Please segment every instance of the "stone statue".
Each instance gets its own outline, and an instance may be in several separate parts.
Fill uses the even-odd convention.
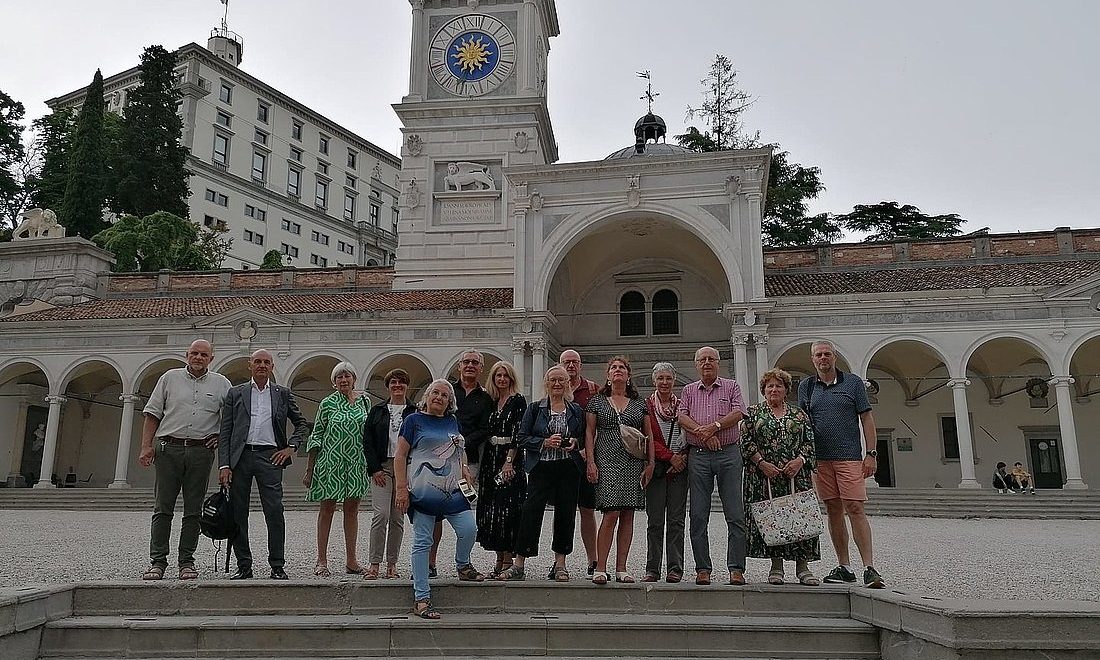
[[[463,186],[475,185],[477,190],[496,190],[495,182],[488,170],[488,165],[470,162],[450,162],[447,167],[448,173],[443,179],[447,190],[461,191]]]
[[[13,233],[13,240],[21,240],[43,238],[59,238],[65,236],[65,228],[58,223],[55,213],[48,209],[35,208],[24,212],[22,221]]]

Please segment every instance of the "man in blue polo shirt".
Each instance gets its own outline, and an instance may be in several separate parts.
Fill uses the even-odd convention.
[[[834,344],[820,339],[812,344],[810,353],[817,374],[800,382],[798,390],[798,404],[810,417],[814,430],[817,465],[816,482],[818,493],[826,505],[830,536],[838,558],[838,566],[823,579],[824,583],[852,583],[857,579],[849,564],[849,536],[845,513],[851,525],[851,531],[865,567],[864,584],[871,588],[883,588],[885,584],[882,577],[873,566],[872,533],[864,508],[867,497],[865,480],[877,471],[877,437],[872,411],[862,378],[837,370]]]

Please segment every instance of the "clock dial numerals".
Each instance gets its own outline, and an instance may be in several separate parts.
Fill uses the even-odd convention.
[[[439,29],[429,46],[429,66],[432,77],[444,90],[453,95],[470,97],[481,96],[499,87],[510,75],[516,64],[516,44],[510,29],[498,19],[484,14],[472,14],[453,19]]]

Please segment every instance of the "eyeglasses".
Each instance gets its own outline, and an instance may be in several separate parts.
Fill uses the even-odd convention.
[[[705,356],[696,359],[696,363],[706,363],[717,362],[720,360],[716,357],[710,356]]]
[[[465,360],[461,360],[460,364],[465,365],[478,365],[482,363],[478,360],[474,359],[463,359]]]

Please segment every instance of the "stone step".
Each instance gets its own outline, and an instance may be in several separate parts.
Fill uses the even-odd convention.
[[[476,614],[583,614],[692,615],[702,613],[727,616],[790,616],[838,619],[850,617],[850,587],[825,585],[819,587],[755,585],[740,587],[657,583],[611,584],[601,587],[582,581],[556,585],[545,581],[467,583],[447,578],[432,581],[432,598],[437,607],[452,612]],[[403,613],[411,606],[411,582],[342,582],[337,584],[306,581],[257,581],[145,582],[84,583],[73,587],[72,616],[201,616],[205,615],[246,616],[291,614],[385,616]]]
[[[669,657],[880,659],[878,630],[874,626],[849,619],[819,619],[811,617],[710,616],[615,614],[483,614],[455,613],[442,606],[442,621],[424,621],[408,614],[362,615],[181,616],[110,616],[70,617],[45,624],[38,657],[47,658],[155,656],[181,652],[190,657],[235,658],[246,655],[269,657],[429,656],[514,656],[547,655]]]

